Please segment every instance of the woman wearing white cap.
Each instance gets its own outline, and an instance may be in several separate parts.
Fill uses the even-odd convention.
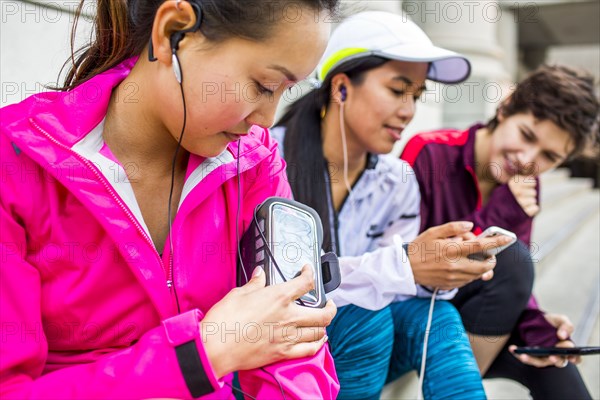
[[[342,284],[332,295],[340,310],[327,332],[341,385],[340,398],[378,398],[384,385],[410,370],[420,370],[422,390],[425,397],[431,399],[485,398],[480,375],[458,312],[449,302],[435,301],[428,347],[425,332],[433,293],[444,299],[452,298],[457,288],[477,279],[491,279],[496,259],[473,261],[466,257],[480,245],[497,246],[503,241],[483,242],[473,240],[472,223],[456,222],[432,228],[418,236],[420,195],[419,187],[412,170],[406,163],[387,155],[414,114],[416,100],[425,89],[425,79],[448,83],[457,83],[467,78],[470,72],[469,62],[458,54],[436,47],[416,25],[400,16],[382,12],[365,12],[356,15],[341,24],[333,34],[318,70],[318,77],[322,85],[295,103],[271,133],[279,141],[288,165],[288,175],[295,198],[318,210],[324,225],[326,250],[333,250],[341,256]]]

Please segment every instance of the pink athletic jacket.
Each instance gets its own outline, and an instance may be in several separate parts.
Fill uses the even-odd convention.
[[[231,375],[217,380],[205,352],[199,322],[210,308],[235,286],[236,275],[237,143],[233,143],[218,157],[206,159],[191,154],[181,202],[172,227],[174,253],[168,243],[161,257],[153,245],[127,179],[135,166],[120,166],[103,143],[101,129],[112,89],[126,77],[135,62],[133,58],[66,93],[43,93],[1,110],[0,161],[1,165],[0,296],[0,398],[143,398],[156,397],[187,398],[201,396],[208,398],[231,398]],[[244,391],[257,398],[282,399],[280,383],[287,399],[336,398],[339,387],[331,355],[326,346],[313,357],[277,363],[260,370],[239,372]],[[283,165],[266,130],[254,126],[240,147],[241,213],[239,232],[248,226],[254,207],[268,196],[291,196]],[[233,332],[221,332],[218,326],[205,334],[226,335],[242,341],[247,334],[251,341],[255,331],[241,327]],[[166,284],[173,279],[182,313],[178,315],[173,290]]]

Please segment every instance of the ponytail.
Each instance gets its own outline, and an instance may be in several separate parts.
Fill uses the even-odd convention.
[[[286,128],[283,146],[286,159],[288,180],[296,200],[313,208],[319,215],[323,224],[323,248],[329,250],[331,245],[329,221],[329,209],[327,199],[327,188],[324,174],[328,173],[322,146],[321,127],[321,110],[329,103],[330,83],[312,91],[295,102],[277,124]]]
[[[124,60],[136,54],[136,50],[135,46],[128,13],[126,0],[98,0],[96,17],[94,23],[94,30],[95,40],[88,46],[75,51],[75,39],[79,20],[81,16],[85,0],[82,0],[77,8],[71,32],[71,58],[63,66],[63,70],[70,62],[71,66],[66,76],[63,86],[58,90],[68,90],[105,71],[115,66]]]
[[[68,68],[64,84],[54,89],[66,91],[117,65],[128,58],[142,53],[148,44],[150,39],[156,11],[165,0],[98,0],[96,17],[94,23],[94,37],[92,43],[76,51],[74,45],[78,22],[81,16],[85,0],[81,0],[75,14],[74,23],[71,32],[71,58],[66,61],[61,70]],[[217,43],[232,37],[238,37],[258,41],[264,40],[272,33],[272,29],[285,15],[279,12],[276,17],[267,12],[249,15],[247,0],[187,0],[200,6],[202,10],[202,33],[208,40]],[[299,2],[310,9],[335,11],[339,0],[299,0]],[[271,6],[274,2],[281,5],[280,9],[285,10],[288,3],[298,0],[260,0],[266,6]]]

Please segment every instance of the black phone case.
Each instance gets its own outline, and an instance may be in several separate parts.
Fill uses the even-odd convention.
[[[318,247],[314,250],[320,252],[313,258],[322,262],[315,264],[315,288],[318,294],[319,302],[307,304],[303,299],[304,305],[318,309],[324,307],[327,300],[325,294],[333,290],[339,286],[341,279],[337,257],[334,253],[327,253],[321,256],[320,251],[322,247],[323,237],[322,223],[318,214],[312,208],[293,200],[277,197],[269,197],[255,209],[255,217],[251,224],[242,237],[241,242],[241,257],[243,266],[238,259],[237,285],[242,286],[249,280],[255,268],[261,266],[265,272],[267,285],[275,284],[273,276],[278,273],[267,251],[266,246],[260,234],[259,229],[268,241],[271,237],[269,220],[271,207],[276,204],[297,208],[309,214],[315,221],[317,241]]]
[[[564,356],[569,355],[587,355],[600,354],[600,347],[577,347],[571,348],[549,347],[518,347],[513,351],[517,354],[527,354],[532,356],[543,357],[554,355]]]

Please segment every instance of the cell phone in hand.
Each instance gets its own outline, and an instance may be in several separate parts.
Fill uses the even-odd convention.
[[[493,247],[487,248],[480,252],[469,255],[468,258],[476,260],[482,261],[492,256],[496,255],[516,242],[517,238],[515,234],[512,232],[496,226],[491,226],[484,231],[476,237],[477,239],[486,238],[490,238],[500,236],[508,236],[511,240],[510,242],[502,246],[498,247]]]
[[[566,356],[573,355],[580,355],[578,356],[600,354],[600,347],[530,347],[517,347],[514,351],[514,353],[519,354],[526,354],[537,357],[546,357],[552,355]]]

